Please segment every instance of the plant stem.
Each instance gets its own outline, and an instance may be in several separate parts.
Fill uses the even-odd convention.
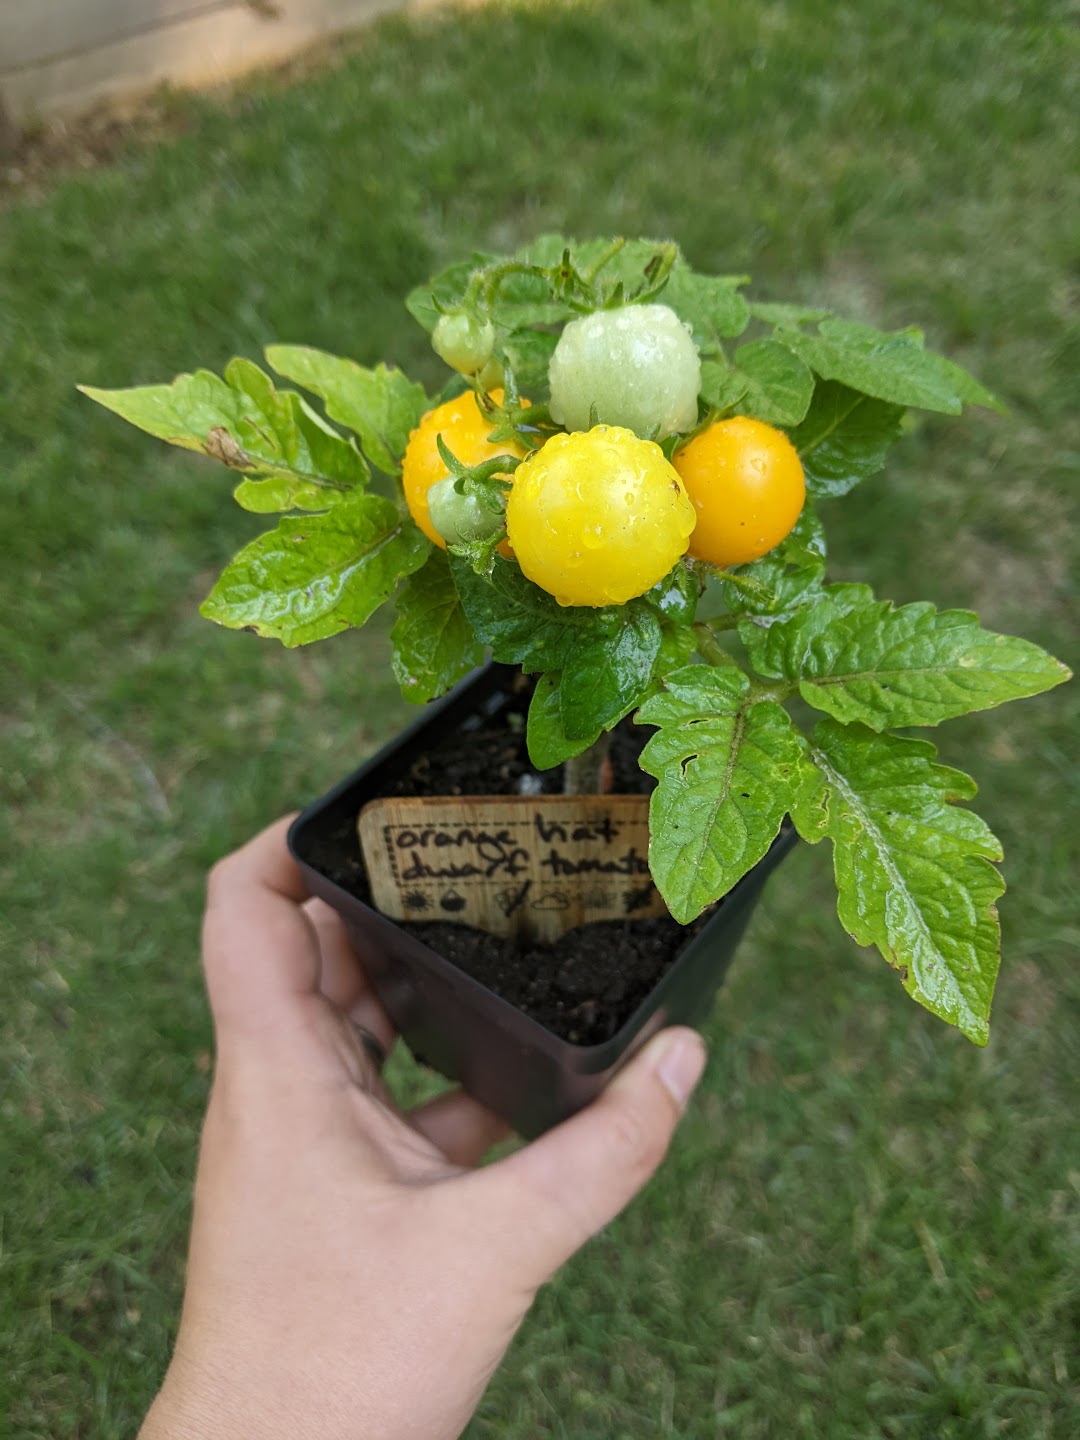
[[[586,750],[564,762],[563,775],[563,793],[569,795],[605,794],[610,792],[613,778],[611,773],[610,758],[611,737],[609,732],[602,732],[596,741]]]
[[[698,651],[710,665],[731,665],[732,658],[719,642],[716,631],[734,629],[737,624],[736,618],[732,616],[719,616],[708,622],[695,622],[692,627],[694,633]]]

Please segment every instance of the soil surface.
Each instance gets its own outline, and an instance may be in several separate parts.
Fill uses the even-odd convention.
[[[443,922],[399,922],[403,928],[560,1037],[585,1046],[610,1039],[651,991],[707,916],[688,928],[667,917],[642,921],[596,922],[567,932],[552,945],[521,948],[512,940],[495,937],[471,927]],[[414,796],[520,794],[523,776],[529,793],[562,793],[562,770],[535,772],[529,763],[524,732],[531,686],[510,695],[495,716],[472,716],[461,729],[446,732],[399,780],[386,786],[386,795]],[[371,899],[353,819],[349,818],[307,846],[312,865],[370,905]],[[638,756],[652,730],[624,721],[612,735],[611,758],[615,793],[648,793],[656,782],[638,767]]]

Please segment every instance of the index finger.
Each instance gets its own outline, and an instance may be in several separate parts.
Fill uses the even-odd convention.
[[[215,865],[209,876],[203,930],[204,971],[211,1006],[218,1029],[246,1028],[253,1020],[259,1027],[301,996],[317,994],[319,983],[319,948],[313,928],[300,906],[309,895],[299,869],[288,850],[286,836],[292,816],[281,819]]]

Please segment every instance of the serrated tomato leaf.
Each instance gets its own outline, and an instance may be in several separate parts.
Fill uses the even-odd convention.
[[[477,639],[490,647],[495,661],[520,665],[525,672],[561,671],[560,698],[563,726],[568,740],[578,740],[616,723],[646,693],[661,644],[660,616],[641,599],[618,607],[561,607],[554,598],[528,580],[516,564],[496,556],[490,575],[477,575],[465,558],[452,554],[448,563],[466,615]]]
[[[490,576],[477,575],[466,558],[450,555],[449,566],[467,618],[478,640],[491,648],[493,658],[501,663],[520,665],[526,674],[538,671],[561,670],[582,633],[596,629],[598,614],[607,616],[605,623],[615,626],[616,615],[583,607],[561,607],[552,597],[524,577],[518,565],[496,556]]]
[[[612,725],[638,703],[647,692],[661,647],[661,621],[653,609],[637,601],[623,606],[616,626],[580,632],[563,665],[560,692],[563,730],[570,741],[580,740]]]
[[[290,517],[243,548],[227,567],[200,609],[205,617],[230,628],[249,628],[263,636],[278,638],[289,648],[331,636],[349,627],[360,627],[389,596],[400,579],[422,566],[432,547],[416,526],[385,499],[367,493],[340,504],[324,515]]]
[[[804,701],[844,722],[862,722],[874,730],[936,724],[944,720],[1045,691],[1070,677],[1067,668],[1032,642],[982,629],[975,614],[967,611],[938,611],[926,601],[895,608],[891,603],[874,601],[867,586],[829,586],[819,598],[767,628],[745,620],[739,628],[755,669],[763,676],[796,680]]]
[[[958,415],[966,402],[1000,410],[1000,404],[988,390],[954,362],[924,348],[922,333],[913,328],[887,333],[865,324],[830,317],[819,322],[816,333],[802,328],[777,327],[773,339],[788,347],[825,380],[834,380],[865,394],[887,402]]]
[[[765,855],[799,786],[803,759],[798,737],[785,710],[773,701],[752,701],[748,677],[737,669],[691,665],[666,677],[664,691],[648,699],[637,712],[636,721],[660,727],[642,751],[640,766],[659,780],[650,802],[650,865],[657,885],[675,919],[685,925],[726,892]]]
[[[265,349],[266,360],[274,371],[321,398],[330,417],[356,433],[365,454],[376,467],[389,475],[397,472],[410,434],[428,405],[423,387],[411,381],[401,370],[381,364],[369,369],[354,361],[306,346],[272,345]]]
[[[746,329],[750,318],[749,308],[739,289],[749,281],[747,276],[709,276],[697,273],[683,261],[678,260],[657,300],[672,309],[691,329],[695,342],[704,353],[718,353],[723,339],[736,337]]]
[[[484,660],[484,647],[475,637],[463,610],[444,552],[434,549],[424,564],[408,578],[398,594],[396,603],[397,617],[391,632],[393,671],[405,699],[417,703],[427,702],[443,694]]]
[[[362,456],[351,443],[320,420],[296,392],[277,391],[269,377],[251,361],[235,358],[226,367],[224,379],[206,370],[179,376],[169,384],[110,391],[80,386],[84,394],[147,433],[185,449],[199,452],[253,478],[241,482],[234,494],[241,505],[258,513],[291,509],[324,510],[366,486],[370,474]]]
[[[750,381],[748,376],[724,360],[704,359],[701,366],[701,382],[700,397],[707,410],[721,412],[733,410],[739,404],[749,388]]]
[[[739,402],[739,412],[776,426],[791,426],[799,424],[807,413],[814,390],[814,377],[808,366],[787,347],[772,340],[759,340],[739,347],[734,354],[735,374],[745,377],[747,383]]]
[[[802,459],[808,492],[816,498],[833,498],[846,494],[859,483],[883,469],[888,450],[899,434],[904,408],[860,393],[836,381],[818,383],[806,417],[788,435]]]
[[[833,842],[839,920],[860,945],[876,945],[916,1001],[955,1026],[978,1045],[987,1043],[990,1006],[999,962],[999,928],[995,903],[1005,887],[994,863],[1003,855],[998,841],[978,815],[957,805],[975,795],[976,787],[967,775],[934,762],[935,748],[925,741],[876,734],[860,725],[844,726],[825,718],[817,726],[808,750],[812,761],[790,813],[802,837],[812,843],[827,837]]]

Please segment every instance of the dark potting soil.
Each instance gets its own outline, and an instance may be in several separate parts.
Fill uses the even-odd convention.
[[[610,1040],[651,991],[707,917],[686,928],[668,917],[639,921],[600,921],[570,930],[552,944],[519,948],[518,943],[466,926],[441,922],[398,922],[401,927],[560,1037],[585,1046]],[[524,728],[532,685],[525,681],[507,695],[495,713],[472,715],[461,728],[451,730],[385,787],[385,795],[411,796],[520,794],[523,776],[529,793],[562,793],[562,770],[535,772],[529,763]],[[310,841],[308,859],[317,869],[365,902],[372,904],[353,817],[346,817],[339,825]],[[656,782],[638,766],[638,757],[651,731],[626,721],[613,732],[610,756],[614,778],[613,793],[648,793]]]

